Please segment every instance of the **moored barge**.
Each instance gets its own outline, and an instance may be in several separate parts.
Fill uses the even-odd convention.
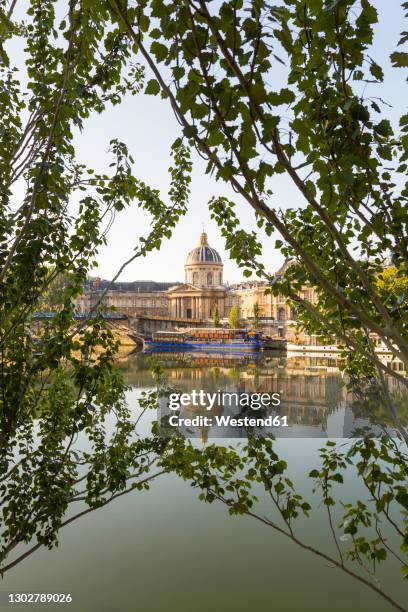
[[[262,349],[262,341],[260,333],[256,331],[243,329],[197,328],[191,328],[185,331],[162,331],[154,332],[151,337],[144,339],[144,348],[157,348],[178,350],[185,351],[189,350],[244,351],[257,351]]]

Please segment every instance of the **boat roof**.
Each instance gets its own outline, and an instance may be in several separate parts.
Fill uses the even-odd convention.
[[[212,327],[210,328],[186,328],[182,331],[157,330],[152,333],[155,334],[167,334],[172,335],[177,334],[181,335],[192,331],[203,332],[240,332],[253,333],[258,331],[256,330],[249,330],[245,328],[216,328]]]
[[[247,329],[243,328],[216,328],[212,327],[208,328],[201,328],[194,327],[196,328],[187,328],[189,332],[190,331],[202,331],[209,332],[207,331],[215,332],[213,331],[226,332],[231,332],[235,331],[244,332],[248,331]]]
[[[153,334],[161,334],[178,335],[182,335],[186,332],[175,331],[163,330],[156,330],[158,331],[154,331]]]

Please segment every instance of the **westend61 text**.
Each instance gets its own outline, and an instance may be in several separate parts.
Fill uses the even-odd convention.
[[[220,391],[209,393],[202,390],[193,390],[188,393],[171,393],[169,396],[169,403],[168,405],[171,410],[177,410],[185,406],[198,406],[206,408],[206,410],[211,410],[215,405],[220,406],[236,406],[242,408],[246,407],[255,410],[263,408],[280,406],[281,398],[279,393],[270,394],[266,393],[226,392]]]
[[[270,416],[262,418],[256,418],[247,416],[238,418],[227,415],[215,416],[215,418],[207,416],[199,415],[191,418],[181,417],[176,414],[172,414],[169,419],[169,425],[173,427],[211,427],[215,426],[222,427],[235,427],[239,428],[244,427],[275,427],[288,427],[288,416]]]

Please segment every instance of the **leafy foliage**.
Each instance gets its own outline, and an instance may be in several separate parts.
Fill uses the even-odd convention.
[[[239,310],[238,306],[234,305],[231,309],[230,311],[229,318],[229,326],[233,329],[237,328],[239,324]]]
[[[202,450],[189,445],[181,448],[176,444],[161,463],[167,469],[174,471],[200,491],[199,498],[208,503],[221,502],[226,506],[230,515],[248,515],[270,529],[285,536],[306,550],[363,583],[397,609],[406,610],[384,590],[374,576],[377,566],[391,556],[398,561],[403,579],[407,577],[408,500],[406,491],[407,477],[407,457],[400,445],[387,437],[376,440],[364,435],[359,441],[344,445],[343,451],[333,442],[328,442],[320,451],[321,465],[308,474],[314,483],[313,493],[316,497],[307,500],[297,492],[295,484],[287,473],[287,463],[276,453],[273,439],[251,437],[241,449],[211,445]],[[332,543],[332,551],[322,550],[306,538],[302,519],[318,511],[319,504],[323,507]],[[350,465],[355,465],[368,493],[366,501],[342,501],[351,493],[347,485],[351,474]],[[395,541],[399,542],[400,550],[393,548]],[[359,568],[364,568],[368,573],[362,575]]]
[[[123,25],[135,54],[142,58],[153,73],[155,85],[148,90],[169,100],[185,137],[207,161],[207,173],[229,184],[253,209],[258,228],[271,237],[277,232],[282,236],[275,244],[293,264],[283,278],[272,278],[258,260],[262,249],[257,234],[241,229],[234,203],[224,197],[210,199],[209,207],[224,236],[231,255],[250,277],[253,272],[272,283],[272,289],[292,299],[301,323],[312,334],[335,336],[343,349],[345,367],[353,377],[370,375],[380,379],[385,373],[404,382],[404,378],[379,358],[372,337],[380,338],[389,351],[404,363],[408,361],[406,300],[397,306],[393,300],[387,300],[376,283],[390,259],[403,279],[407,273],[407,185],[405,180],[407,153],[407,117],[402,116],[398,131],[391,124],[381,99],[369,97],[367,83],[383,84],[383,68],[370,56],[378,14],[370,1],[285,0],[277,7],[264,0],[257,3],[232,0],[217,3],[200,0],[142,0],[127,8],[118,0],[112,0],[112,20]],[[286,174],[298,192],[298,201],[281,210],[274,197],[274,181],[279,174]],[[318,293],[317,304],[305,297],[302,288],[310,283]],[[396,65],[404,66],[403,51],[392,58]],[[407,42],[403,32],[400,43]]]
[[[299,539],[293,530],[297,521],[311,512],[311,504],[298,494],[270,440],[250,439],[242,451],[211,445],[200,451],[179,437],[159,439],[156,427],[149,438],[139,439],[124,399],[125,386],[114,361],[118,346],[97,304],[85,324],[76,324],[73,307],[116,213],[135,204],[152,215],[150,235],[141,238],[129,262],[160,246],[187,208],[191,167],[188,140],[208,159],[208,172],[231,184],[254,209],[258,224],[270,237],[276,229],[282,234],[281,252],[303,264],[290,266],[287,277],[276,280],[273,289],[285,292],[303,310],[304,324],[320,328],[329,322],[334,333],[362,359],[355,373],[369,365],[387,371],[371,351],[370,333],[378,333],[397,355],[405,355],[406,308],[399,302],[400,288],[382,274],[384,254],[388,250],[401,277],[406,274],[406,185],[398,193],[393,177],[406,171],[408,119],[401,118],[401,137],[396,135],[386,118],[377,119],[378,104],[365,99],[352,87],[352,80],[382,79],[381,66],[366,58],[377,14],[367,0],[358,11],[350,0],[332,3],[287,1],[280,9],[265,3],[223,2],[212,15],[206,2],[141,1],[128,9],[120,2],[69,0],[66,19],[57,20],[54,1],[30,0],[27,22],[15,24],[2,1],[0,31],[0,362],[1,570],[7,571],[28,554],[18,552],[20,545],[55,546],[60,527],[134,489],[143,489],[162,472],[173,471],[199,489],[204,501],[225,503],[231,515],[248,514],[345,571],[345,562],[368,562],[373,568],[391,554],[399,556],[402,574],[406,577],[406,456],[399,446],[386,438],[378,444],[365,438],[344,452],[330,444],[321,451],[321,465],[310,474],[324,504],[338,557],[323,554]],[[74,144],[74,131],[85,129],[87,117],[144,89],[146,94],[168,97],[183,127],[183,137],[172,146],[171,186],[166,204],[158,192],[133,176],[133,160],[125,144],[115,139],[110,142],[111,170],[102,174],[78,162]],[[230,251],[247,276],[269,277],[257,260],[262,250],[256,233],[241,230],[234,202],[219,197],[210,201],[211,212],[220,225]],[[353,460],[370,496],[369,503],[352,501],[344,508],[340,532],[353,540],[347,551],[342,551],[332,518],[336,487],[342,485],[345,468]],[[303,197],[303,206],[283,212],[273,207],[272,178],[286,171]],[[19,39],[26,49],[25,78],[19,78],[7,48],[10,38]],[[33,315],[56,285],[55,318],[36,325]],[[257,487],[268,495],[281,523],[256,514]],[[380,517],[394,529],[401,542],[401,553],[395,553],[381,532]],[[307,281],[319,286],[318,305],[299,299],[298,290]],[[281,65],[283,55],[289,66],[284,84],[272,87],[272,70]],[[139,50],[155,76],[144,85],[144,69],[130,58]],[[156,407],[157,393],[142,397],[141,408]],[[364,577],[361,581],[392,603],[377,585]],[[75,447],[79,435],[89,444],[86,452]],[[170,74],[170,84],[160,76],[159,64]],[[67,514],[78,502],[81,509],[67,519]],[[383,291],[395,295],[387,304]],[[70,212],[75,200],[79,210]]]
[[[220,325],[220,320],[217,306],[215,303],[212,310],[212,319],[214,328],[218,328]]]
[[[11,11],[0,22],[0,412],[1,570],[5,570],[7,556],[21,544],[35,540],[38,545],[53,546],[57,541],[57,533],[71,504],[80,500],[86,505],[82,513],[103,505],[125,491],[130,477],[130,488],[143,488],[150,479],[148,472],[163,449],[163,442],[154,436],[144,441],[134,439],[134,426],[124,400],[125,384],[114,362],[119,344],[107,325],[101,305],[97,303],[87,319],[78,324],[75,318],[75,304],[115,215],[128,206],[141,206],[152,218],[151,232],[136,243],[131,260],[159,247],[187,208],[191,167],[188,148],[180,143],[173,146],[168,203],[162,200],[159,193],[132,175],[133,160],[126,145],[115,138],[108,144],[109,170],[102,174],[78,161],[73,139],[92,113],[102,113],[109,104],[119,104],[125,95],[137,94],[144,85],[144,69],[131,61],[125,32],[118,26],[112,28],[106,3],[69,0],[66,17],[57,18],[56,3],[30,0],[25,23],[14,23]],[[24,48],[24,67],[17,69],[8,47],[10,40]],[[79,435],[88,440],[90,451],[79,453],[74,444]],[[56,316],[39,322],[35,312],[46,308]],[[111,436],[106,423],[108,415],[115,415],[116,427]],[[5,15],[6,2],[0,2],[1,16]]]
[[[255,302],[253,308],[253,324],[255,328],[258,328],[259,324],[259,303],[257,302]]]

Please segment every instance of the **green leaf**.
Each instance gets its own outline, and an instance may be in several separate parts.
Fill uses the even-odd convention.
[[[374,61],[370,66],[370,71],[371,73],[377,80],[382,81],[383,81],[384,75],[382,68],[377,64]]]
[[[351,185],[352,184],[354,180],[354,176],[352,171],[351,170],[347,170],[339,173],[339,183],[347,185]]]
[[[160,91],[160,86],[157,80],[156,79],[152,79],[148,81],[145,91],[146,94],[151,95],[157,95]]]
[[[156,41],[154,41],[151,45],[150,50],[151,48],[151,51],[155,56],[158,62],[160,62],[166,59],[168,54],[168,48],[164,45]]]
[[[156,40],[160,39],[162,35],[162,31],[160,29],[156,28],[155,28],[151,30],[149,34],[151,38]]]
[[[390,57],[393,67],[402,68],[408,67],[408,53],[404,52],[393,52]]]
[[[197,134],[197,127],[193,125],[189,125],[185,127],[184,127],[183,131],[184,135],[188,138],[194,138]]]
[[[213,129],[210,133],[206,140],[207,145],[211,147],[216,146],[222,144],[224,140],[224,136],[221,130],[217,129]]]
[[[282,88],[279,92],[270,92],[268,95],[268,102],[273,105],[276,106],[283,104],[287,104],[295,102],[295,94],[290,90],[286,88]]]

